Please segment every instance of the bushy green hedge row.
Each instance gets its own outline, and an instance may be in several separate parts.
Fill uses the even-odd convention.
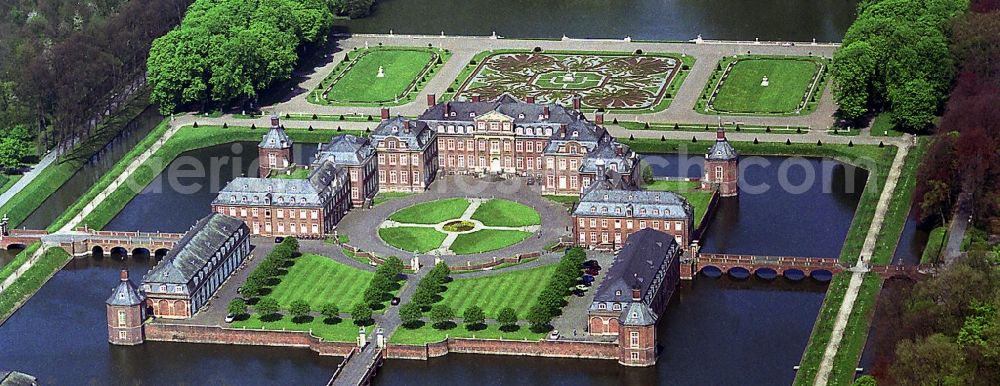
[[[586,258],[586,252],[581,247],[575,247],[566,252],[545,287],[539,295],[536,304],[529,309],[526,319],[532,324],[532,329],[537,331],[546,329],[553,318],[561,314],[561,309],[565,304],[565,297],[568,296],[582,275],[582,264]]]

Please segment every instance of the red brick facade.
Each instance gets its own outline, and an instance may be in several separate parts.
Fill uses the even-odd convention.
[[[738,186],[737,182],[738,176],[737,159],[730,160],[706,160],[704,169],[706,174],[702,180],[702,189],[709,190],[714,189],[718,189],[720,196],[725,197],[737,196],[738,192]]]
[[[106,305],[109,343],[119,345],[135,345],[143,343],[144,339],[143,327],[144,315],[143,309],[141,305],[133,306],[122,306]]]
[[[379,188],[377,176],[377,165],[373,158],[360,166],[345,166],[349,176],[350,184],[350,199],[352,206],[362,206],[366,200],[373,198],[377,193]]]
[[[659,218],[613,216],[602,214],[591,216],[585,216],[577,215],[573,216],[573,233],[576,237],[577,245],[599,249],[617,249],[621,247],[630,235],[644,228],[650,228],[672,235],[681,247],[685,249],[690,241],[690,234],[692,226],[692,220],[686,219],[670,220]]]
[[[637,326],[625,325],[621,327],[618,341],[619,345],[619,363],[628,366],[653,366],[656,362],[656,325],[651,325]]]
[[[443,356],[449,353],[478,354],[506,355],[571,358],[606,359],[619,359],[619,347],[616,343],[599,342],[552,340],[529,341],[486,339],[458,338],[449,338],[441,342],[431,343],[424,345],[407,345],[391,344],[387,346],[386,353],[387,358],[414,359],[426,360],[430,358]]]
[[[159,323],[150,323],[145,326],[146,339],[152,341],[182,342],[191,343],[269,346],[298,347],[309,348],[321,355],[338,356],[345,356],[356,348],[354,343],[324,341],[306,332],[230,329],[217,326],[183,325]]]
[[[246,222],[252,234],[269,237],[274,236],[294,236],[299,238],[312,239],[325,238],[350,207],[346,192],[341,192],[327,205],[331,210],[324,208],[307,207],[263,206],[213,204],[212,211],[238,218]]]
[[[432,141],[425,150],[407,148],[404,142],[390,136],[377,144],[377,154],[378,164],[377,168],[378,182],[378,190],[385,191],[420,192],[426,189],[434,179],[438,169],[437,144]]]
[[[261,177],[268,177],[272,171],[287,169],[291,164],[291,147],[287,148],[278,149],[264,148],[259,148],[259,172]]]

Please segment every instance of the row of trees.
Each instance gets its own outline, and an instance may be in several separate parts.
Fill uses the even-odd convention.
[[[286,237],[281,243],[276,246],[254,270],[249,274],[242,287],[241,291],[241,295],[249,299],[261,297],[265,288],[272,284],[273,280],[281,274],[283,268],[287,266],[297,256],[299,247],[298,240],[294,237]]]
[[[146,69],[145,65],[151,41],[165,33],[178,23],[191,0],[134,1],[108,0],[85,2],[62,0],[16,0],[0,4],[0,37],[0,86],[0,130],[23,125],[46,146],[68,138],[81,138],[89,135],[95,122],[128,100],[137,85],[141,85]]]
[[[526,319],[531,325],[533,330],[540,331],[547,329],[552,319],[561,314],[561,309],[565,304],[565,300],[579,280],[582,274],[582,264],[586,258],[586,252],[581,247],[574,247],[565,253],[545,287],[539,295],[537,301],[528,311]]]
[[[918,171],[916,191],[914,198],[923,218],[944,222],[959,201],[969,209],[976,225],[994,234],[1000,232],[1000,122],[1000,79],[1000,6],[997,1],[973,1],[970,6],[973,11],[956,19],[951,31],[952,39],[950,49],[958,64],[960,72],[947,104],[937,132]],[[960,199],[959,192],[964,192]]]
[[[152,87],[151,101],[159,104],[162,113],[168,114],[180,106],[194,103],[227,105],[237,102],[253,102],[260,92],[275,82],[289,79],[301,52],[309,45],[325,41],[334,20],[336,0],[277,0],[248,2],[244,0],[196,0],[190,7],[180,26],[154,41],[147,64],[149,81]]]
[[[950,87],[954,76],[954,63],[948,49],[947,33],[952,19],[966,11],[968,0],[865,0],[858,3],[858,17],[845,34],[842,47],[835,52],[831,68],[834,79],[834,95],[839,104],[842,117],[849,120],[855,120],[866,116],[869,111],[891,111],[895,123],[902,127],[917,130],[926,130],[931,126]]]

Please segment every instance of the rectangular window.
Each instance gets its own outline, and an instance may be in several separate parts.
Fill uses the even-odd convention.
[[[127,332],[123,330],[124,331],[119,331],[119,339],[127,339]]]
[[[258,208],[252,208],[251,210],[252,216],[257,216],[258,214]]]
[[[318,211],[316,210],[312,210],[311,213],[311,218],[314,219],[318,219]]]
[[[631,360],[634,361],[638,361],[639,359],[639,353],[637,352],[631,352]]]
[[[125,327],[126,325],[126,321],[127,317],[126,315],[126,311],[122,310],[118,310],[118,323],[119,327]]]
[[[399,158],[400,164],[404,166],[407,165],[407,162],[409,158],[405,155],[401,155]]]
[[[717,166],[715,169],[716,179],[719,181],[721,181],[723,177],[723,169],[721,166]]]
[[[630,333],[630,344],[632,348],[638,348],[639,346],[639,332],[634,331]],[[639,354],[637,353],[632,353],[635,354]]]

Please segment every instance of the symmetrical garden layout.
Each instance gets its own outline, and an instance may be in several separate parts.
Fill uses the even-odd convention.
[[[534,209],[519,203],[502,199],[450,198],[421,203],[397,211],[381,224],[378,230],[379,237],[390,245],[405,251],[419,253],[432,253],[440,255],[459,255],[486,252],[500,249],[516,244],[537,232],[540,226],[540,216]]]
[[[313,103],[339,105],[362,105],[397,104],[408,102],[430,78],[435,70],[446,60],[449,54],[443,50],[415,47],[378,47],[374,48],[356,50],[347,54],[347,60],[337,65],[330,78],[321,82],[318,92],[313,94],[310,99]]]
[[[696,111],[707,114],[789,115],[808,113],[815,107],[825,79],[825,61],[819,58],[809,57],[791,57],[755,56],[725,57],[719,64],[702,96],[695,107]]]
[[[655,54],[572,53],[497,53],[484,58],[456,92],[456,97],[480,96],[488,101],[506,93],[521,99],[531,96],[539,103],[557,103],[571,106],[574,96],[581,96],[583,108],[626,109],[648,109],[653,110],[665,108],[661,103],[670,98],[668,88],[674,79],[681,71],[683,64],[679,57]]]

